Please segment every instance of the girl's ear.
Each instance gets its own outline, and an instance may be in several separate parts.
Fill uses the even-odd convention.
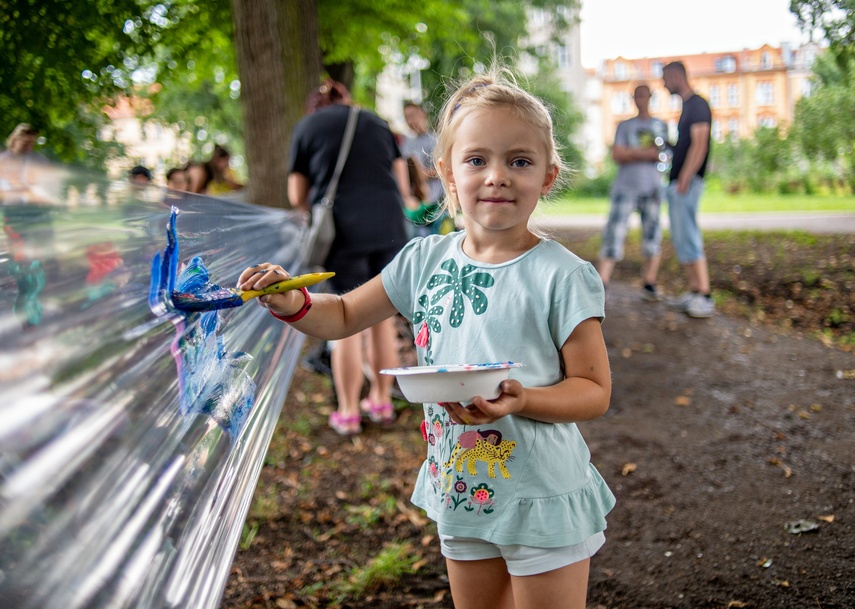
[[[444,179],[445,184],[449,192],[456,194],[456,184],[454,180],[453,172],[451,170],[450,166],[447,165],[441,157],[438,161],[438,165],[440,172]]]
[[[544,196],[548,194],[551,190],[554,185],[557,178],[560,170],[558,166],[554,165],[547,171],[541,190],[541,195]]]

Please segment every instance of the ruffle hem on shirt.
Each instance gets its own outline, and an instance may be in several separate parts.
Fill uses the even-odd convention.
[[[593,465],[589,464],[588,479],[585,485],[565,494],[547,497],[514,499],[501,508],[504,513],[500,520],[487,527],[485,521],[475,522],[471,526],[443,521],[444,506],[435,501],[426,506],[420,499],[432,495],[432,490],[422,485],[431,485],[425,478],[425,467],[421,470],[412,499],[413,503],[426,511],[429,517],[438,523],[438,529],[441,534],[482,539],[492,543],[503,545],[517,544],[545,548],[561,547],[578,544],[608,527],[605,517],[615,505],[615,498],[602,477]]]

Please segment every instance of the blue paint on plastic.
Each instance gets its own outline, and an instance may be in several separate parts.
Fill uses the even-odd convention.
[[[212,417],[221,427],[228,431],[232,442],[238,438],[252,408],[255,395],[255,383],[243,368],[253,358],[244,352],[228,352],[222,336],[222,317],[218,311],[199,313],[182,313],[172,307],[170,296],[174,291],[191,294],[201,294],[220,288],[210,282],[208,269],[200,257],[195,257],[177,274],[180,248],[177,231],[177,210],[172,208],[166,232],[167,243],[164,250],[153,257],[149,299],[149,304],[154,314],[163,315],[171,311],[183,315],[176,322],[176,337],[170,348],[176,364],[180,394],[179,407],[183,416],[204,415]]]

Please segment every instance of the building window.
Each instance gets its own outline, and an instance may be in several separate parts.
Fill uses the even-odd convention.
[[[807,97],[811,96],[812,90],[812,83],[810,79],[804,78],[806,79],[801,80],[800,84],[800,88],[802,96]]]
[[[657,78],[661,78],[663,73],[663,61],[653,61],[651,65],[651,76]]]
[[[718,108],[721,102],[720,95],[720,87],[717,85],[712,85],[710,88],[710,106],[713,108]]]
[[[773,128],[776,126],[777,122],[774,116],[768,115],[761,115],[758,119],[758,126],[762,127]]]
[[[626,64],[621,61],[616,62],[614,67],[615,73],[615,78],[618,80],[626,80],[628,77],[628,69]]]
[[[772,66],[772,62],[770,53],[768,51],[764,51],[761,55],[761,69],[770,69]]]
[[[763,106],[774,105],[774,89],[772,81],[759,81],[756,86],[756,104]]]
[[[730,118],[728,121],[728,134],[731,140],[735,140],[739,138],[739,124],[738,119],[734,118]]]
[[[611,103],[612,113],[616,115],[621,115],[630,113],[630,106],[631,98],[629,94],[625,92],[617,92],[613,94]]]
[[[711,126],[712,136],[715,141],[722,141],[724,135],[722,129],[721,123],[717,120],[713,120]]]
[[[733,108],[739,106],[739,97],[738,88],[736,84],[729,84],[727,89],[728,103],[729,107]]]
[[[555,58],[556,66],[560,69],[564,69],[570,67],[570,55],[568,47],[565,45],[557,45],[555,48]]]
[[[715,62],[716,71],[721,72],[728,73],[732,73],[736,71],[736,59],[732,56],[729,55],[718,58]]]
[[[657,91],[652,91],[650,100],[649,105],[649,109],[654,111],[658,109],[660,104],[660,93]]]

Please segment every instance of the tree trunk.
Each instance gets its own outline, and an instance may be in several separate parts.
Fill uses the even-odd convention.
[[[289,161],[289,145],[294,125],[303,117],[306,94],[320,82],[320,52],[318,36],[317,0],[232,0],[235,38],[245,129],[245,144],[249,178],[249,201],[267,206],[286,208],[290,206],[287,196],[287,173]]]
[[[287,101],[285,122],[290,136],[295,124],[304,116],[306,99],[311,90],[320,85],[321,69],[321,56],[319,38],[317,0],[288,0],[279,3],[278,28],[286,77],[284,95]]]
[[[280,208],[290,207],[287,197],[287,166],[285,162],[288,148],[289,131],[285,121],[287,101],[281,93],[285,88],[284,69],[276,18],[276,0],[232,0],[235,42],[244,118],[246,159],[249,179],[247,200],[253,203]]]

